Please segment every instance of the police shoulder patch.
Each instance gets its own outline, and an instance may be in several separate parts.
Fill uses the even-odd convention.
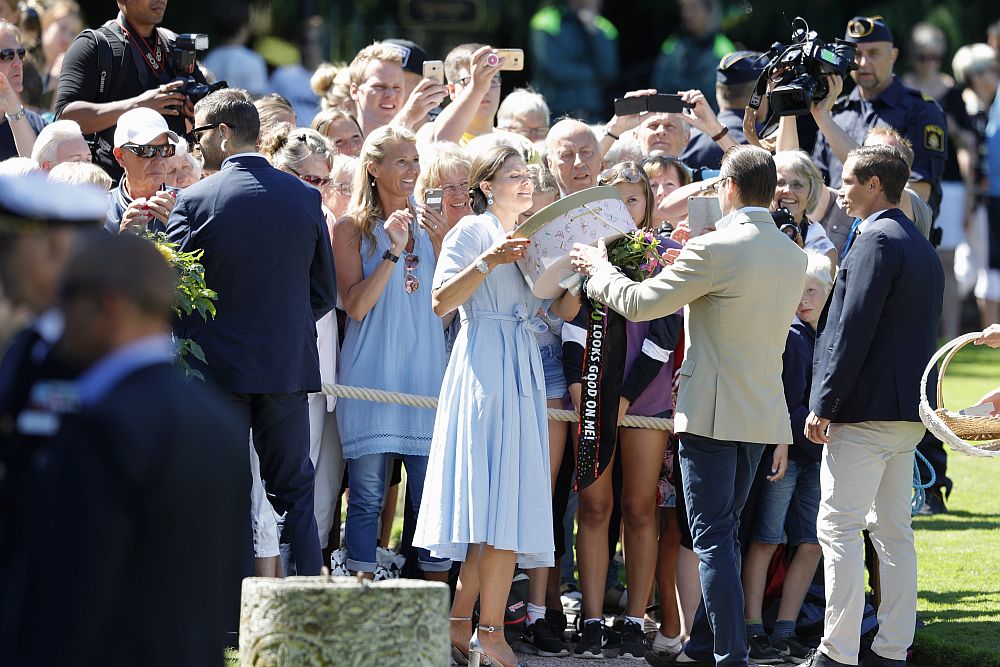
[[[931,124],[924,127],[924,138],[923,142],[926,149],[938,152],[944,152],[944,131],[940,126]]]

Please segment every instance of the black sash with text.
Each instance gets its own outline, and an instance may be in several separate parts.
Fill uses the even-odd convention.
[[[577,455],[576,487],[579,492],[598,479],[611,460],[617,442],[619,401],[624,374],[626,343],[625,317],[607,307],[584,298],[582,307],[587,313],[587,332],[581,377],[582,383],[578,430],[579,440]]]

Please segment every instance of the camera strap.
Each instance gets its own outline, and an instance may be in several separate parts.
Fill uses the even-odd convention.
[[[768,65],[759,77],[753,93],[750,98],[748,105],[752,109],[756,115],[767,91],[768,82],[772,71],[772,66]],[[766,119],[761,124],[761,129],[758,134],[759,138],[764,138],[777,129],[779,119],[769,107]]]

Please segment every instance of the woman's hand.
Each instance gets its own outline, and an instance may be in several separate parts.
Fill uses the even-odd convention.
[[[620,427],[624,419],[627,411],[630,406],[630,401],[624,397],[620,397],[619,403],[619,407],[617,425]]]
[[[512,263],[524,257],[525,252],[530,242],[529,238],[513,237],[513,231],[510,231],[505,237],[484,253],[481,257],[491,269],[499,265]]]
[[[448,225],[443,214],[429,207],[425,204],[415,204],[418,212],[417,220],[421,227],[425,229],[432,243],[436,256],[439,252],[444,238],[448,230]]]
[[[683,245],[692,238],[692,234],[691,229],[686,221],[680,221],[670,235],[671,240],[675,241]]]
[[[392,213],[385,222],[383,226],[389,237],[393,254],[401,255],[403,251],[409,242],[410,236],[409,230],[413,220],[413,215],[407,210],[401,209]]]
[[[772,459],[771,474],[766,477],[769,482],[777,482],[783,478],[787,469],[788,461],[788,444],[780,444],[776,445]]]

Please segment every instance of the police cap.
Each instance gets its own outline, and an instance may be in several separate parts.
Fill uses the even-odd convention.
[[[106,215],[108,204],[106,194],[96,187],[84,185],[80,186],[51,181],[39,173],[15,177],[0,177],[0,232],[13,233],[27,233],[55,226],[96,226]]]
[[[717,83],[724,85],[738,85],[758,80],[761,74],[770,62],[762,52],[742,50],[730,54],[722,58],[717,69]]]
[[[894,36],[882,16],[867,17],[863,16],[857,16],[849,21],[845,35],[845,41],[855,43],[880,42],[894,42]]]

